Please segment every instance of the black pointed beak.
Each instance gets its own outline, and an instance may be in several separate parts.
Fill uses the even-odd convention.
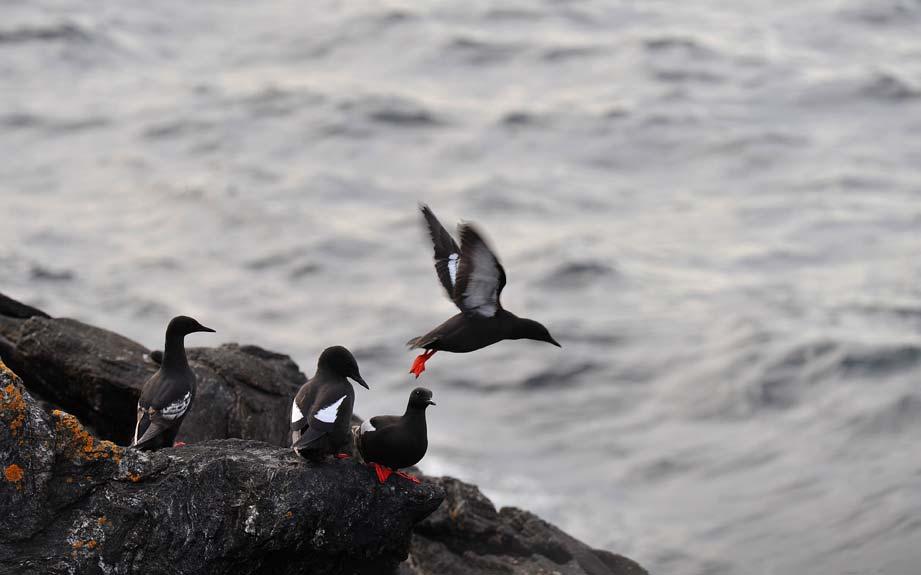
[[[437,405],[433,400],[430,399],[425,402],[429,405],[433,405],[431,406]]]
[[[554,338],[550,337],[548,341],[548,343],[550,343],[560,348],[562,348],[561,344],[557,342]]]
[[[206,332],[215,333],[215,330],[201,325],[199,325],[199,327],[197,331],[202,332]]]
[[[363,379],[360,375],[353,375],[355,376],[350,376],[351,378],[362,386],[367,389],[370,389],[368,385]]]

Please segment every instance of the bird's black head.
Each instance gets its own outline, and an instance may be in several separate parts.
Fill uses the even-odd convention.
[[[550,334],[548,329],[543,325],[536,321],[528,319],[519,319],[516,323],[514,330],[512,339],[528,339],[550,343],[558,347],[562,347]]]
[[[432,392],[428,389],[422,387],[418,387],[411,392],[408,405],[411,408],[424,410],[428,405],[436,405],[434,401],[432,401]]]
[[[167,328],[167,336],[173,335],[178,336],[182,336],[196,332],[214,332],[215,330],[204,326],[194,319],[187,316],[175,316],[170,322]]]
[[[360,374],[358,364],[351,352],[343,346],[334,346],[325,349],[322,353],[318,361],[318,367],[328,369],[340,376],[350,378],[369,390],[368,384],[363,379]]]

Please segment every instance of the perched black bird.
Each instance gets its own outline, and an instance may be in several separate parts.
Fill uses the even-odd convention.
[[[506,283],[506,275],[503,267],[472,224],[461,224],[459,228],[461,241],[460,248],[427,206],[422,205],[421,209],[434,245],[435,270],[448,295],[461,311],[425,335],[411,339],[407,344],[410,348],[424,348],[426,352],[416,357],[410,372],[418,378],[425,369],[425,362],[438,350],[460,353],[471,352],[507,339],[529,339],[547,342],[560,347],[544,326],[536,321],[519,317],[503,309],[500,302],[501,292]]]
[[[203,326],[194,319],[186,316],[177,316],[171,320],[166,330],[165,345],[159,370],[144,383],[137,407],[137,421],[132,447],[143,450],[152,450],[172,446],[184,418],[195,396],[197,382],[195,374],[188,365],[184,345],[184,337],[188,334],[196,332],[214,332],[214,330]]]
[[[300,388],[293,401],[291,414],[292,448],[300,455],[309,459],[315,459],[331,454],[337,454],[348,447],[350,439],[350,423],[354,400],[354,390],[347,377],[369,390],[368,384],[362,379],[355,357],[343,346],[334,346],[324,350],[320,356],[316,373]]]
[[[357,447],[363,459],[373,465],[380,482],[384,483],[393,471],[414,465],[422,459],[427,449],[427,431],[425,411],[429,405],[435,405],[431,391],[420,386],[411,392],[406,411],[402,416],[375,416],[365,421],[357,430]],[[418,479],[397,470],[397,474],[418,483]]]

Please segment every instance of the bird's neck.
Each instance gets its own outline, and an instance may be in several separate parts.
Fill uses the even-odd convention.
[[[422,425],[425,425],[425,408],[416,408],[408,405],[404,413],[403,418],[408,420],[421,421]]]
[[[166,336],[162,366],[169,370],[188,370],[189,366],[187,360],[184,344],[184,335],[180,334],[168,334]]]

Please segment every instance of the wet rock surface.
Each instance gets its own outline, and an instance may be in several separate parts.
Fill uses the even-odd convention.
[[[442,574],[447,575],[506,573],[516,575],[548,574],[571,575],[647,575],[646,571],[631,559],[602,550],[593,549],[531,513],[520,509],[508,507],[497,510],[477,487],[449,477],[426,478],[426,483],[442,486],[446,494],[445,502],[437,511],[416,526],[409,559],[400,567],[400,575]]]
[[[215,440],[151,453],[128,450],[90,436],[74,417],[59,410],[49,414],[40,409],[12,372],[0,365],[0,464],[4,473],[0,486],[0,516],[7,518],[0,527],[0,573],[282,573],[391,573],[407,555],[413,525],[437,508],[444,496],[439,484],[394,481],[379,485],[371,469],[352,460],[331,460],[313,465],[300,459],[287,449],[249,440]]]
[[[10,366],[0,370],[0,517],[9,518],[0,525],[0,573],[398,573],[402,575],[494,574],[639,575],[647,572],[628,558],[585,545],[525,510],[495,507],[476,487],[452,478],[425,477],[421,486],[397,477],[380,486],[371,469],[354,460],[329,460],[317,465],[303,461],[286,448],[290,400],[305,378],[290,358],[255,347],[233,344],[189,350],[190,363],[199,377],[199,394],[180,436],[191,445],[142,454],[96,437],[80,423],[87,421],[104,436],[126,444],[134,424],[134,407],[142,382],[157,369],[146,348],[120,335],[72,320],[55,319],[0,295],[0,358]]]

